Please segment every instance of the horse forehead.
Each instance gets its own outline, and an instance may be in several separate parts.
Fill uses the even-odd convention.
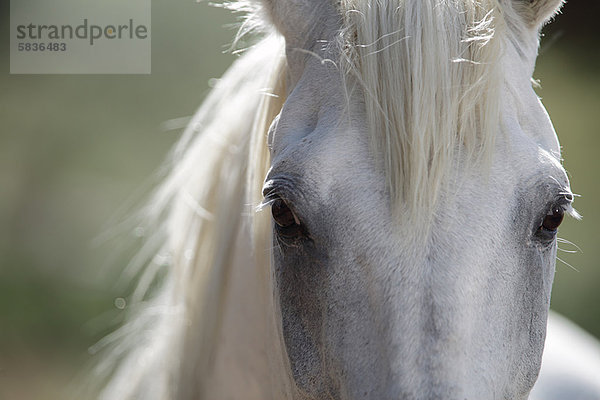
[[[274,154],[272,164],[272,172],[300,176],[304,182],[309,182],[312,188],[318,191],[320,197],[328,197],[328,194],[342,183],[346,190],[363,186],[374,186],[378,182],[383,183],[383,179],[378,179],[377,170],[374,166],[369,146],[369,140],[366,129],[362,129],[360,123],[340,122],[340,118],[335,108],[326,109],[314,128],[292,139],[286,138],[289,142],[286,147]]]
[[[360,96],[356,95],[349,97],[345,90],[346,78],[341,73],[335,64],[311,55],[305,63],[300,77],[298,77],[293,89],[289,94],[279,115],[269,132],[270,144],[274,158],[274,163],[280,157],[307,157],[309,153],[320,154],[323,147],[333,150],[337,147],[330,137],[349,133],[355,136],[360,129],[365,135],[368,130],[364,126],[364,111],[360,105]],[[350,123],[352,127],[350,132]]]

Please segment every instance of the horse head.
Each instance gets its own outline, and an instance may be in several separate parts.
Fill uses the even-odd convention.
[[[526,398],[539,373],[556,257],[556,230],[565,213],[572,212],[569,182],[560,161],[560,146],[548,116],[531,84],[541,26],[556,10],[561,1],[481,1],[327,2],[305,1],[264,2],[273,22],[285,39],[289,71],[287,99],[270,129],[271,166],[262,191],[273,212],[275,290],[282,318],[282,335],[293,379],[302,398],[402,399]]]

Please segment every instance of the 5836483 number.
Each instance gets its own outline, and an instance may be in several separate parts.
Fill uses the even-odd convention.
[[[67,49],[66,43],[51,42],[47,43],[38,43],[36,42],[32,43],[26,42],[18,43],[18,51],[31,51],[35,52],[54,51],[58,52],[59,51],[66,51]]]

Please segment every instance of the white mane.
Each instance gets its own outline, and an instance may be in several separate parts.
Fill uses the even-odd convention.
[[[203,391],[203,379],[211,368],[211,356],[222,319],[222,310],[238,231],[245,229],[244,220],[253,223],[262,234],[256,236],[257,248],[267,248],[270,219],[255,215],[255,206],[260,203],[262,182],[269,166],[266,136],[269,123],[281,109],[283,98],[282,74],[285,70],[282,40],[272,36],[264,40],[238,60],[223,77],[193,119],[171,156],[171,172],[150,203],[149,214],[164,221],[158,227],[165,245],[157,250],[161,260],[153,259],[141,281],[152,281],[165,259],[170,260],[161,293],[147,304],[140,301],[130,322],[101,342],[99,347],[109,346],[109,357],[97,368],[101,376],[113,375],[101,396],[105,399],[142,399],[193,398]],[[268,276],[268,257],[257,251],[257,261],[263,265]],[[120,364],[115,373],[110,373],[116,362]]]
[[[342,0],[341,5],[346,27],[345,38],[348,55],[345,68],[359,80],[365,93],[366,112],[375,154],[381,155],[393,202],[400,207],[404,204],[410,211],[431,210],[445,176],[459,152],[464,151],[467,160],[489,161],[499,120],[500,85],[503,77],[499,60],[502,53],[501,34],[504,28],[502,13],[497,0],[450,0],[382,1]]]
[[[159,241],[164,244],[155,250],[170,260],[160,294],[148,302],[140,300],[129,323],[100,343],[110,349],[110,356],[99,367],[100,374],[111,377],[101,397],[105,399],[187,399],[203,397],[205,379],[212,367],[220,331],[238,234],[253,230],[254,262],[263,281],[271,282],[269,255],[263,250],[271,247],[269,215],[254,212],[262,199],[261,188],[270,163],[266,140],[268,127],[285,100],[284,79],[287,71],[282,40],[276,35],[271,35],[235,62],[197,113],[171,157],[171,173],[150,203],[150,212],[163,221],[159,227]],[[339,63],[340,71],[356,78],[363,90],[374,151],[381,156],[393,200],[409,209],[428,209],[433,205],[446,171],[462,150],[472,159],[485,160],[490,157],[498,118],[498,95],[501,73],[498,61],[501,44],[496,37],[503,26],[497,1],[453,0],[444,1],[424,0],[386,1],[342,0],[339,5],[345,23],[339,37],[345,51]],[[239,2],[233,8],[251,12],[243,31],[258,26],[263,14],[257,2]],[[152,281],[161,261],[152,260],[142,281]],[[269,306],[263,312],[276,319],[270,292],[265,291],[263,302]]]

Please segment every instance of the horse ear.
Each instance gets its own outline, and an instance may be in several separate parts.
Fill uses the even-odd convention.
[[[303,47],[310,46],[314,40],[324,39],[328,39],[330,35],[338,29],[340,23],[340,19],[333,1],[313,0],[261,0],[262,6],[267,12],[268,17],[279,32],[286,38],[286,42],[288,46]]]
[[[538,29],[558,12],[566,0],[511,0],[514,8],[524,21],[529,27]]]

